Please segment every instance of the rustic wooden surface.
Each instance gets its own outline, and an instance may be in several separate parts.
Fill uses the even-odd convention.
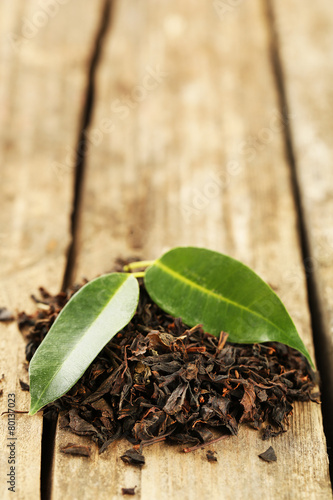
[[[14,312],[35,309],[29,297],[43,284],[55,293],[61,287],[66,261],[67,248],[70,241],[70,218],[72,207],[73,177],[73,160],[69,161],[67,169],[61,169],[52,162],[61,163],[68,153],[66,148],[75,149],[81,124],[82,105],[88,84],[87,71],[94,41],[100,20],[102,2],[97,2],[84,10],[77,9],[79,2],[73,0],[43,26],[29,39],[22,35],[35,33],[22,31],[23,19],[31,19],[40,9],[38,0],[4,1],[0,3],[1,56],[0,61],[0,159],[0,260],[1,264],[0,307],[6,306]],[[1,482],[0,480],[0,498],[39,499],[40,490],[42,416],[18,415],[16,419],[16,493],[9,492],[6,475],[9,471],[7,416],[0,417]],[[15,324],[6,325],[0,322],[0,377],[4,374],[0,387],[2,391],[0,412],[7,410],[7,394],[16,393],[16,410],[29,410],[29,393],[21,391],[19,379],[28,382],[24,351],[25,343]],[[77,18],[77,25],[72,26],[72,18]]]
[[[295,0],[294,23],[288,17],[288,2],[274,3],[271,12],[265,1],[237,2],[118,0],[114,5],[97,69],[92,121],[86,133],[88,150],[77,228],[74,279],[91,278],[112,268],[117,256],[156,257],[174,245],[202,245],[234,256],[254,268],[277,292],[287,306],[306,345],[313,355],[311,325],[291,169],[286,147],[286,135],[290,127],[295,141],[300,176],[303,164],[311,168],[311,148],[306,156],[303,146],[307,114],[318,124],[328,145],[329,121],[321,122],[319,107],[310,109],[302,80],[317,60],[315,54],[308,62],[300,40],[308,40],[309,51],[316,32],[311,20],[329,5],[325,0],[304,10]],[[3,276],[0,305],[26,309],[29,294],[42,284],[54,291],[61,286],[70,234],[70,215],[73,198],[73,156],[66,158],[77,142],[88,77],[88,66],[101,23],[102,1],[82,6],[78,0],[69,0],[32,39],[11,50],[4,42],[0,62],[0,90],[1,102],[0,121],[5,131],[0,148],[1,162],[0,260]],[[57,428],[52,478],[52,499],[121,499],[121,488],[137,486],[135,499],[188,499],[332,499],[320,405],[296,404],[289,431],[272,442],[261,442],[257,432],[242,426],[238,437],[225,440],[211,447],[218,452],[218,464],[207,463],[204,450],[186,454],[162,444],[145,449],[146,465],[140,470],[125,466],[119,458],[129,443],[115,443],[101,456],[95,448],[91,459],[66,456],[59,451],[63,444],[88,441]],[[22,478],[18,498],[38,499],[41,418],[20,416],[17,422],[19,468]],[[1,326],[1,370],[4,374],[2,407],[6,407],[7,393],[16,388],[19,409],[28,407],[27,394],[18,392],[17,379],[27,377],[23,367],[24,345],[14,325]],[[0,34],[19,33],[20,18],[33,16],[39,3],[7,0],[0,5]],[[272,12],[277,26],[290,108],[287,116],[282,115],[280,90],[272,57],[276,41],[272,35]],[[305,200],[313,187],[312,178],[323,179],[308,169],[302,181],[305,219],[309,221],[314,207],[330,206],[324,182],[321,186],[322,204],[310,204]],[[6,422],[1,418],[1,491],[8,494],[4,483]],[[257,456],[272,443],[279,460],[273,464],[263,463]],[[322,64],[320,82],[329,96],[329,76]],[[321,30],[329,33],[333,26],[325,16]],[[311,140],[318,149],[322,144],[314,133]],[[308,83],[318,93],[315,75]],[[317,215],[315,227],[325,229]],[[303,23],[298,23],[298,10],[302,10]],[[327,161],[325,173],[332,175]],[[322,302],[329,309],[327,297]]]
[[[270,58],[270,37],[266,14],[261,1],[244,4],[230,16],[220,19],[208,3],[186,2],[145,3],[145,9],[132,0],[117,4],[113,25],[108,32],[97,77],[96,104],[91,130],[96,143],[89,150],[82,202],[76,273],[77,280],[88,273],[89,278],[110,268],[114,257],[133,254],[150,259],[174,245],[189,244],[205,246],[231,254],[253,267],[276,288],[285,301],[307,345],[311,350],[311,337],[304,276],[294,286],[293,273],[301,267],[301,257],[289,168],[284,147],[284,128]],[[214,468],[206,463],[204,450],[186,457],[163,445],[145,450],[148,465],[140,472],[124,466],[119,457],[127,443],[115,444],[103,455],[89,462],[83,459],[72,462],[73,476],[66,481],[65,471],[69,460],[58,451],[72,437],[59,429],[56,442],[53,497],[87,498],[98,494],[100,498],[121,498],[121,487],[137,486],[138,498],[243,498],[245,493],[250,498],[330,498],[331,494],[327,473],[327,461],[319,407],[314,405],[296,406],[290,432],[273,444],[281,460],[269,468],[258,459],[258,453],[266,446],[253,431],[243,428],[239,438],[215,445],[220,461]],[[156,84],[146,76],[158,68],[160,77]],[[86,489],[79,477],[89,477],[90,490]],[[103,125],[113,127],[112,133],[102,132]],[[99,479],[104,478],[101,492]]]
[[[333,373],[332,369],[333,353],[333,166],[332,130],[333,122],[332,110],[333,104],[332,84],[333,78],[333,14],[332,5],[329,0],[321,0],[317,2],[312,17],[308,16],[299,0],[294,2],[276,1],[275,10],[279,29],[280,51],[286,78],[285,82],[287,98],[290,104],[292,137],[295,153],[295,161],[310,255],[306,264],[308,274],[313,278],[318,310],[318,325],[322,332],[320,344],[323,364],[323,378],[326,388],[326,396],[330,414],[333,415]],[[329,425],[332,440],[333,431]],[[302,57],[305,52],[307,57]]]

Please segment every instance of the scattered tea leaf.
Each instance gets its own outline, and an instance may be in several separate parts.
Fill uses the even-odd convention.
[[[72,431],[74,433],[78,435],[85,436],[89,436],[100,437],[99,431],[93,424],[88,422],[79,416],[77,408],[73,408],[68,412],[69,422],[69,427]]]
[[[137,450],[133,448],[128,450],[120,457],[122,461],[128,464],[137,466],[141,466],[145,464],[145,459],[143,455]]]
[[[217,462],[218,460],[216,456],[215,457],[216,451],[214,451],[208,450],[206,454],[206,457],[209,462]]]
[[[241,343],[260,343],[274,341],[285,344],[301,352],[314,367],[311,358],[295,327],[284,305],[272,289],[252,270],[237,260],[217,252],[202,248],[190,247],[180,247],[171,250],[155,261],[146,271],[144,279],[147,290],[153,301],[168,313],[174,316],[180,316],[185,323],[191,326],[201,323],[206,331],[214,335],[218,336],[222,330],[228,332],[230,342]]]
[[[78,456],[90,457],[91,455],[91,448],[87,446],[70,443],[69,443],[65,446],[60,448],[60,451],[65,454],[68,454]]]
[[[0,307],[0,321],[5,322],[13,321],[15,319],[13,314],[6,308],[4,307]]]
[[[129,323],[135,312],[138,303],[139,289],[137,280],[132,275],[121,273],[115,273],[99,277],[82,287],[69,301],[58,316],[48,333],[31,360],[29,370],[31,399],[30,412],[31,416],[47,404],[65,394],[76,382],[108,341],[120,330]]]
[[[267,462],[272,462],[277,461],[277,458],[274,450],[272,446],[270,446],[266,451],[261,454],[258,455],[261,459]]]
[[[29,391],[29,384],[28,384],[22,380],[20,379],[19,378],[19,382],[22,390],[25,391]]]
[[[122,495],[135,495],[135,490],[136,486],[132,487],[134,488],[122,488]]]

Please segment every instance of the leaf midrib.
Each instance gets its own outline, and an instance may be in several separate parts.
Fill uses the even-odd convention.
[[[61,369],[61,368],[64,363],[69,357],[75,349],[78,343],[79,342],[76,342],[75,347],[70,351],[68,353],[62,361],[58,368],[42,392],[36,403],[38,403],[49,387],[52,382],[58,374]],[[92,324],[96,321],[96,319],[100,317],[103,312],[113,299],[114,296],[121,288],[125,284],[129,277],[129,275],[117,288],[113,293],[111,299],[107,302],[98,315]],[[91,324],[87,330],[86,330],[81,338],[81,340],[85,337],[91,328]],[[37,407],[35,403],[34,408]]]
[[[175,271],[161,262],[160,260],[156,260],[154,264],[164,271],[177,279],[186,283],[190,286],[199,290],[200,291],[219,299],[238,308],[240,308],[249,313],[260,318],[265,322],[270,324],[276,329],[285,334],[285,331],[280,328],[274,323],[265,317],[254,311],[250,309],[219,294],[204,287]]]

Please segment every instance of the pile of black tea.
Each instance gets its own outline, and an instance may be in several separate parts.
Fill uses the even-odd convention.
[[[230,435],[237,435],[239,424],[245,423],[260,431],[263,440],[286,431],[293,401],[318,401],[318,393],[314,393],[316,386],[314,374],[302,355],[289,347],[277,343],[246,345],[228,343],[226,333],[222,332],[219,339],[205,332],[200,325],[190,328],[177,319],[166,314],[154,304],[141,284],[140,299],[137,311],[131,322],[107,344],[74,387],[64,396],[46,407],[45,412],[61,412],[60,425],[79,435],[87,435],[98,444],[101,454],[115,439],[126,438],[134,445],[133,452],[140,447],[163,440],[186,445],[185,451],[191,451]],[[79,286],[53,296],[44,289],[40,289],[41,298],[32,297],[40,306],[34,315],[20,314],[18,320],[19,326],[27,340],[26,357],[30,360],[60,311]],[[141,461],[139,457],[124,457],[128,462]]]

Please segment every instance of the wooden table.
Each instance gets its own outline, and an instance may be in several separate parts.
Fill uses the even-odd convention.
[[[41,284],[54,293],[67,284],[108,271],[119,256],[153,259],[172,246],[190,245],[203,246],[226,253],[249,265],[274,287],[290,312],[309,351],[315,355],[323,383],[323,407],[329,423],[333,413],[333,284],[333,159],[332,146],[333,12],[331,0],[116,0],[112,1],[48,0],[0,0],[0,135],[0,259],[1,273],[0,304],[15,311],[35,309],[29,297]],[[118,457],[129,443],[117,442],[100,456],[95,449],[92,458],[70,457],[58,452],[63,444],[86,441],[57,427],[53,446],[53,429],[45,427],[42,447],[43,417],[22,415],[16,417],[16,493],[8,492],[8,440],[7,417],[1,417],[1,498],[39,499],[42,469],[43,499],[121,499],[121,488],[137,486],[135,498],[164,500],[271,499],[332,499],[326,441],[332,446],[331,424],[325,433],[319,404],[296,404],[289,431],[273,441],[278,461],[268,465],[257,457],[270,445],[260,440],[257,432],[243,425],[239,437],[217,443],[218,463],[207,463],[204,449],[185,456],[162,443],[145,449],[146,465],[140,470],[124,465]],[[21,390],[19,379],[28,382],[23,341],[15,323],[0,324],[1,411],[6,411],[9,393],[16,395],[16,409],[28,410],[29,394]]]

